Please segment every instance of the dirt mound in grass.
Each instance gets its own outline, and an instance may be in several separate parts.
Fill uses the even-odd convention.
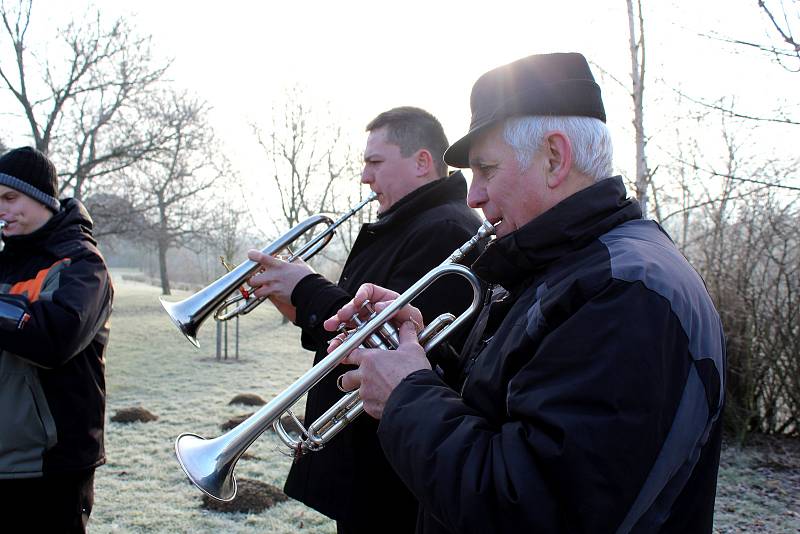
[[[113,422],[125,423],[140,422],[148,422],[157,420],[158,417],[146,409],[141,407],[133,407],[129,408],[124,408],[117,411],[110,419]]]
[[[235,416],[220,425],[221,430],[228,431],[241,423],[253,414],[250,413],[241,415]],[[298,432],[297,428],[292,419],[287,415],[281,416],[281,422],[290,434],[297,434]],[[304,419],[301,415],[296,417],[302,424]],[[272,431],[272,426],[267,430]]]
[[[252,415],[252,413],[235,416],[228,420],[224,422],[220,425],[221,430],[227,431],[237,426],[241,423],[246,419]]]
[[[267,403],[263,398],[256,394],[250,393],[244,393],[242,394],[238,394],[228,403],[229,405],[240,404],[250,406],[261,406]]]
[[[244,479],[237,479],[237,496],[230,502],[218,501],[206,495],[203,495],[202,507],[209,510],[226,513],[241,512],[258,513],[288,499],[286,495],[278,488],[256,480]]]

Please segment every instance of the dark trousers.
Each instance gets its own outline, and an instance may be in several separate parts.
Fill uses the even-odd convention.
[[[359,521],[355,523],[341,520],[336,520],[337,534],[373,534],[377,533],[388,534],[414,534],[415,530],[415,523],[409,521],[402,517],[389,518],[377,519],[369,521]]]
[[[0,480],[0,515],[4,523],[3,531],[10,534],[34,532],[61,534],[85,533],[87,524],[93,505],[94,492],[93,488],[94,476],[94,469],[84,471],[51,475],[39,478]]]

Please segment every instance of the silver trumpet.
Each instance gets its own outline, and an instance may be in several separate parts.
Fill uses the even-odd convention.
[[[264,300],[253,295],[243,287],[246,281],[260,269],[260,264],[247,260],[193,295],[181,301],[169,302],[160,297],[160,302],[174,323],[190,342],[198,348],[197,332],[204,321],[212,314],[217,321],[224,321],[250,312]],[[289,249],[290,245],[321,224],[327,225],[326,229],[315,236],[289,257],[287,261],[291,262],[298,258],[308,260],[325,247],[334,235],[336,228],[377,197],[376,193],[372,192],[366,198],[334,222],[330,217],[320,214],[315,215],[297,224],[260,252],[269,255],[274,255]],[[244,301],[231,311],[227,309],[240,301]]]
[[[4,243],[2,234],[2,230],[7,226],[7,222],[4,220],[0,220],[0,251],[1,253],[4,249],[5,244]]]
[[[347,335],[339,346],[292,384],[242,423],[219,437],[208,439],[189,433],[182,434],[176,439],[175,448],[179,463],[192,482],[207,495],[222,501],[230,501],[235,497],[237,489],[234,471],[237,461],[256,439],[272,425],[295,456],[320,449],[336,434],[364,410],[357,391],[347,394],[308,428],[304,428],[289,409],[324,377],[335,369],[350,352],[359,347],[396,348],[398,343],[397,328],[389,323],[394,315],[440,277],[450,274],[457,274],[465,278],[473,287],[473,299],[469,307],[457,318],[450,314],[444,314],[435,319],[419,336],[426,352],[437,345],[479,310],[481,303],[481,288],[477,276],[466,267],[457,263],[480,242],[494,233],[494,226],[485,220],[476,234],[438,266],[430,271],[378,314],[369,308],[369,316],[365,322],[353,317],[357,327]],[[299,438],[293,438],[283,427],[279,418],[287,412],[301,431]]]

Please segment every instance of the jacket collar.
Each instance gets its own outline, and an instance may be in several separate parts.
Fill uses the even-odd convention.
[[[574,194],[515,231],[491,243],[473,265],[475,272],[486,281],[500,284],[507,288],[511,288],[564,255],[584,247],[613,228],[629,220],[642,218],[641,210],[637,200],[628,198],[621,176],[616,176],[598,182],[589,187]]]
[[[378,215],[378,221],[366,225],[370,231],[379,232],[416,217],[422,212],[435,208],[449,202],[457,201],[465,204],[467,190],[465,178],[459,170],[450,175],[426,184],[416,189],[398,201],[387,211]]]

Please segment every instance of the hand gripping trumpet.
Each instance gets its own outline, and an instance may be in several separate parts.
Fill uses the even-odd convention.
[[[256,297],[246,290],[240,290],[247,280],[260,269],[260,264],[247,260],[195,294],[181,301],[169,302],[160,297],[160,302],[174,323],[190,342],[198,348],[197,333],[202,323],[212,314],[217,321],[224,321],[250,312],[265,299]],[[334,222],[330,217],[320,214],[315,215],[299,223],[265,248],[261,252],[268,255],[274,255],[289,249],[290,245],[321,224],[328,225],[326,229],[311,239],[286,260],[290,262],[298,258],[308,260],[328,244],[335,232],[336,228],[378,196],[372,191],[370,195]],[[226,310],[239,301],[244,301],[231,311]]]
[[[339,431],[364,410],[356,392],[349,393],[306,429],[288,410],[304,395],[325,376],[336,368],[349,353],[360,346],[368,347],[397,348],[397,330],[389,321],[404,306],[409,303],[435,281],[444,275],[457,274],[465,278],[473,287],[473,299],[469,307],[457,318],[450,314],[444,314],[433,321],[419,336],[426,351],[434,347],[479,310],[482,298],[480,283],[476,275],[466,267],[457,263],[480,242],[494,233],[494,226],[485,220],[474,237],[456,250],[441,264],[430,271],[379,313],[371,312],[371,316],[348,335],[340,345],[286,389],[235,428],[216,438],[206,439],[191,433],[183,433],[176,439],[175,448],[180,465],[193,483],[209,496],[222,501],[232,500],[236,494],[235,465],[240,457],[258,437],[272,425],[294,455],[319,450]],[[291,437],[280,423],[281,416],[287,412],[302,431],[299,438]]]

